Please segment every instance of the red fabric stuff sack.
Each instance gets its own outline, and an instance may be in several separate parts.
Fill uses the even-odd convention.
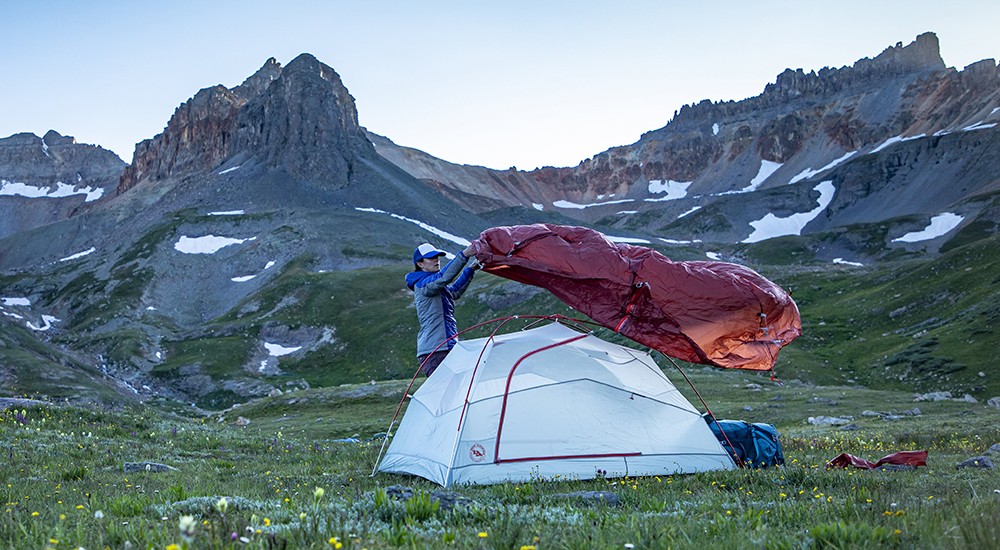
[[[926,459],[928,454],[926,450],[920,450],[918,451],[904,451],[893,453],[882,458],[878,462],[874,463],[868,461],[847,453],[843,453],[831,460],[826,465],[826,469],[854,467],[861,469],[875,469],[885,464],[911,466],[915,467],[922,466],[926,466]]]

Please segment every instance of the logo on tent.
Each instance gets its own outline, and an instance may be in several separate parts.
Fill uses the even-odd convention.
[[[486,450],[481,444],[477,443],[471,446],[469,452],[470,459],[474,462],[478,463],[483,461],[486,457]]]

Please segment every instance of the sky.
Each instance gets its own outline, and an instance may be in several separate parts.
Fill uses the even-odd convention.
[[[161,133],[175,109],[199,90],[213,85],[236,86],[273,57],[284,66],[300,53],[310,53],[336,70],[355,99],[361,125],[396,142],[456,163],[529,170],[539,166],[572,166],[609,148],[636,142],[644,132],[663,127],[684,104],[755,97],[786,68],[810,70],[846,66],[931,30],[938,35],[945,64],[958,69],[985,58],[1000,58],[1000,13],[995,0],[909,0],[818,2],[760,0],[752,2],[538,0],[474,1],[285,0],[281,2],[248,0],[138,2],[99,0],[9,0],[0,9],[0,138],[26,131],[41,136],[50,129],[111,150],[129,163],[136,143]]]

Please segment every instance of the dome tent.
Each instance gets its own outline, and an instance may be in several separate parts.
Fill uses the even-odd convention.
[[[614,344],[556,323],[503,335],[458,342],[431,377],[413,394],[405,414],[377,471],[418,475],[445,487],[457,483],[486,484],[561,477],[587,479],[602,475],[609,477],[663,475],[735,468],[734,464],[699,413],[665,376],[647,353]]]

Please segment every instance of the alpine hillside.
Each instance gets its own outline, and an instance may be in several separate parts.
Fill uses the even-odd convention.
[[[744,263],[792,290],[802,312],[804,333],[779,359],[780,372],[809,381],[895,386],[920,391],[945,390],[987,399],[1000,392],[1000,374],[989,360],[991,342],[997,342],[1000,197],[1000,72],[991,58],[960,70],[944,67],[933,33],[841,69],[787,70],[753,99],[684,106],[664,127],[643,134],[637,142],[596,154],[576,166],[523,171],[451,164],[364,130],[351,94],[334,69],[305,53],[282,66],[272,58],[237,87],[205,87],[177,108],[161,133],[139,143],[128,165],[108,151],[50,131],[43,137],[20,133],[0,140],[0,378],[5,393],[108,403],[137,400],[220,408],[286,389],[408,378],[414,371],[416,320],[403,281],[415,245],[426,241],[455,253],[487,227],[541,222],[588,225],[616,239],[652,246],[675,260],[714,258]],[[477,278],[458,310],[462,326],[507,314],[574,313],[541,290],[482,274]]]

